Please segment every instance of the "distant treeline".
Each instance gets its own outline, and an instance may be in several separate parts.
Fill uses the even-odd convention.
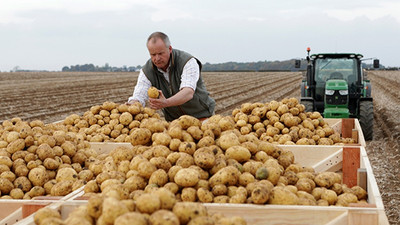
[[[248,62],[230,62],[214,64],[209,63],[205,63],[202,68],[202,71],[291,71],[306,70],[307,64],[306,60],[301,60],[301,68],[295,68],[295,59],[290,60],[278,61],[270,61]],[[81,71],[104,72],[131,72],[138,71],[143,67],[139,65],[135,66],[112,67],[107,63],[103,66],[96,66],[91,64],[64,66],[61,71]],[[372,64],[367,64],[363,63],[363,68],[369,69],[373,68]],[[386,69],[382,64],[380,69]],[[400,68],[393,68],[389,68],[393,70],[397,70]]]
[[[299,70],[294,68],[294,60],[287,60],[285,61],[270,61],[248,62],[243,63],[239,62],[229,62],[216,64],[206,63],[202,66],[202,71],[256,71],[285,70],[283,71],[292,70]],[[96,66],[91,64],[64,66],[61,71],[82,71],[105,72],[129,72],[136,71],[140,70],[142,66],[133,66],[113,67],[107,63],[103,66]],[[306,61],[303,61],[300,70],[303,70],[306,68]]]
[[[115,67],[111,66],[107,63],[103,66],[96,66],[92,64],[77,65],[65,66],[62,69],[63,72],[77,71],[92,72],[132,72],[137,71],[141,69],[141,66],[139,65],[135,67],[136,66],[129,66]]]

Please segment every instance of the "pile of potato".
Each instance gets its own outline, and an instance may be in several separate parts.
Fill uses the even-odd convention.
[[[235,124],[235,128],[240,130],[241,134],[247,134],[252,133],[260,139],[273,143],[289,145],[297,144],[300,145],[331,145],[341,143],[354,143],[354,139],[348,138],[341,138],[339,133],[336,132],[324,122],[323,118],[319,112],[305,112],[305,106],[299,103],[296,98],[286,98],[279,102],[273,101],[266,103],[246,103],[242,104],[240,109],[233,109],[232,114]]]
[[[40,195],[65,195],[85,184],[86,195],[99,192],[106,193],[112,190],[106,186],[118,187],[118,192],[122,197],[132,199],[136,196],[157,191],[161,186],[171,191],[178,201],[197,202],[277,204],[332,205],[347,205],[354,202],[365,202],[367,192],[358,187],[349,188],[341,184],[341,177],[334,173],[317,173],[311,168],[305,168],[295,163],[293,154],[280,148],[277,144],[335,144],[352,142],[352,139],[344,139],[325,123],[318,112],[306,113],[303,106],[294,98],[266,103],[245,103],[238,109],[233,110],[232,116],[214,115],[204,122],[186,115],[169,123],[161,119],[155,111],[137,104],[127,105],[109,102],[93,107],[81,117],[77,115],[68,116],[61,124],[44,124],[40,121],[24,122],[17,118],[10,121],[4,121],[0,128],[0,189],[2,198],[22,198],[27,199]],[[129,142],[133,145],[133,149],[121,147],[115,149],[109,154],[98,155],[94,150],[90,149],[88,141],[106,141]]]
[[[341,176],[332,172],[317,173],[311,168],[306,168],[296,164],[292,152],[284,150],[277,145],[266,140],[260,139],[252,133],[243,134],[240,130],[235,129],[235,125],[230,116],[215,115],[203,123],[193,117],[185,115],[173,121],[167,127],[152,122],[148,126],[134,129],[136,139],[132,140],[133,148],[119,147],[115,149],[108,155],[103,155],[88,162],[88,167],[97,178],[87,183],[84,190],[88,196],[99,192],[106,193],[110,191],[107,187],[110,183],[117,187],[119,195],[130,198],[147,193],[152,193],[163,187],[175,194],[177,201],[195,202],[276,204],[313,205],[335,205],[346,206],[350,203],[365,202],[367,193],[358,186],[349,188],[341,183]]]
[[[213,124],[209,123],[209,128],[218,130],[212,130],[214,134],[218,135],[218,132],[230,129],[238,129],[242,135],[251,134],[262,140],[278,144],[292,145],[296,144],[301,145],[331,145],[345,143],[354,143],[354,140],[350,138],[341,138],[339,133],[335,131],[324,122],[323,118],[319,112],[305,112],[305,106],[300,104],[296,98],[286,98],[281,101],[273,101],[265,103],[246,103],[242,104],[241,108],[234,109],[231,116],[226,116],[216,115],[213,121],[220,124]],[[103,104],[94,106],[82,116],[75,114],[68,116],[63,123],[67,126],[68,130],[77,133],[86,140],[93,142],[130,142],[134,144],[148,143],[150,134],[144,130],[138,130],[135,128],[151,128],[152,133],[161,131],[168,128],[169,124],[164,120],[160,119],[160,115],[153,110],[147,107],[143,107],[138,103],[131,105],[119,104],[112,102],[104,102]],[[142,138],[138,140],[131,140],[138,136]],[[190,129],[191,132],[198,132]]]
[[[65,195],[82,186],[89,180],[94,178],[90,170],[84,170],[86,161],[89,157],[98,155],[94,150],[89,149],[89,143],[81,138],[76,134],[67,130],[65,126],[58,124],[50,124],[46,125],[41,121],[37,120],[29,122],[22,121],[19,117],[4,121],[0,127],[0,194],[1,198],[26,199],[47,195],[61,196]]]
[[[153,120],[162,121],[166,127],[168,122],[160,120],[160,115],[150,108],[146,107],[142,107],[140,103],[136,103],[132,105],[120,104],[106,101],[101,105],[92,106],[89,111],[85,112],[82,116],[75,114],[66,117],[63,123],[69,131],[79,134],[82,138],[91,142],[130,142],[130,138],[135,135],[132,135],[133,129],[141,127],[141,122],[148,119]]]
[[[192,202],[177,202],[174,194],[165,188],[160,188],[152,194],[144,194],[132,199],[121,199],[119,195],[115,189],[111,192],[95,195],[90,198],[87,204],[75,208],[68,216],[65,221],[61,221],[61,216],[59,212],[50,208],[43,208],[37,211],[34,216],[34,220],[36,225],[57,224],[81,225],[102,224],[127,225],[133,224],[138,225],[186,225],[184,224],[193,225],[215,224],[228,225],[247,225],[246,221],[242,218],[238,216],[230,217],[226,217],[221,214],[209,214],[205,206],[201,204]]]

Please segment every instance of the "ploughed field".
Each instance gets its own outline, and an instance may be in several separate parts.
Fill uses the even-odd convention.
[[[67,116],[74,113],[81,115],[93,105],[99,105],[106,101],[112,101],[118,103],[124,103],[132,93],[138,76],[137,72],[129,73],[43,72],[39,73],[29,72],[31,73],[0,73],[0,122],[17,116],[28,121],[39,119],[47,123],[63,120]],[[400,80],[400,71],[369,71],[368,76],[372,84],[372,93],[374,100],[374,140],[367,143],[367,150],[382,197],[390,224],[400,224],[400,132]],[[267,102],[273,100],[280,100],[286,97],[300,97],[300,84],[302,77],[301,72],[204,72],[202,76],[211,95],[216,101],[216,113],[227,115],[235,108],[246,102]]]

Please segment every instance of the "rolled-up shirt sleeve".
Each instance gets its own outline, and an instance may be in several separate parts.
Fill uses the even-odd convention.
[[[185,87],[189,87],[193,89],[194,91],[196,90],[197,82],[199,78],[200,74],[200,69],[198,64],[195,58],[191,58],[185,65],[181,76],[181,82],[180,89],[181,89]]]
[[[141,68],[138,78],[137,83],[134,89],[133,95],[130,98],[129,96],[128,102],[132,100],[136,100],[140,102],[143,105],[141,106],[145,106],[146,102],[148,99],[148,95],[147,90],[151,87],[151,83],[145,75],[142,69]]]

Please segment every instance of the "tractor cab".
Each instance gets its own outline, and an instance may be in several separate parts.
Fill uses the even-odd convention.
[[[360,70],[361,65],[357,62],[363,57],[359,54],[317,54],[315,55],[311,55],[311,59],[315,60],[315,66],[314,70],[315,74],[315,110],[323,112],[323,115],[328,118],[349,118],[351,114],[356,114],[356,107],[350,107],[349,101],[359,97],[356,93],[361,93],[361,89],[356,87],[361,85],[362,77]]]
[[[372,139],[373,110],[371,92],[371,85],[368,79],[367,81],[363,74],[362,61],[363,55],[354,53],[322,53],[309,55],[310,49],[308,48],[307,60],[308,64],[305,78],[302,82],[301,89],[301,103],[305,105],[307,111],[317,111],[323,114],[324,118],[359,118],[364,134],[366,140]],[[374,68],[379,68],[379,59],[374,60]],[[298,69],[300,65],[299,59],[295,64]]]

